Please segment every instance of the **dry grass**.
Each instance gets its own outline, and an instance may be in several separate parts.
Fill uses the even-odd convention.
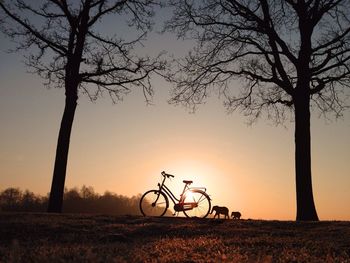
[[[146,218],[134,216],[119,217],[104,215],[63,215],[12,213],[0,213],[0,262],[265,262],[350,262],[350,222],[321,222],[299,223],[295,222],[244,220],[239,221],[229,220],[171,218]]]

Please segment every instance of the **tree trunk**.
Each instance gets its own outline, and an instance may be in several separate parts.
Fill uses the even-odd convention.
[[[62,211],[63,198],[67,163],[71,132],[73,122],[76,108],[77,104],[77,87],[74,88],[75,92],[66,92],[65,107],[60,127],[57,145],[55,162],[52,182],[49,200],[48,208],[48,212],[61,213]]]
[[[296,178],[297,215],[295,220],[299,221],[318,221],[318,218],[314,202],[313,195],[311,173],[311,147],[310,124],[310,100],[309,95],[304,95],[294,99],[295,115],[295,156]]]

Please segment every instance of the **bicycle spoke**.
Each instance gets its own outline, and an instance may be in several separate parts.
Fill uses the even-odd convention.
[[[199,190],[198,191],[194,190],[195,191],[191,191],[189,195],[185,198],[185,202],[193,203],[193,202],[197,204],[197,206],[190,210],[183,211],[187,217],[198,217],[203,218],[207,216],[209,214],[211,205],[209,197],[203,192]]]
[[[162,216],[165,214],[169,204],[167,198],[164,193],[163,193],[158,190],[150,190],[143,195],[140,201],[140,207],[141,213],[145,216]]]
[[[199,198],[198,203],[199,203],[205,200],[205,196],[203,195]]]

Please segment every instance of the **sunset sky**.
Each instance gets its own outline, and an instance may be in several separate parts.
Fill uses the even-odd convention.
[[[107,94],[93,103],[86,97],[80,96],[72,132],[66,182],[66,187],[92,186],[98,194],[108,190],[122,195],[133,196],[156,187],[163,170],[176,176],[167,185],[179,195],[182,188],[182,180],[194,180],[193,186],[205,186],[212,199],[212,204],[226,206],[232,211],[240,210],[243,218],[295,220],[294,122],[286,122],[284,127],[278,126],[263,118],[251,126],[247,125],[247,120],[238,112],[228,115],[219,97],[214,94],[192,115],[188,109],[167,104],[171,85],[156,76],[153,80],[155,94],[152,105],[147,105],[141,91],[136,90],[114,105]],[[50,190],[58,132],[64,105],[64,90],[44,88],[40,76],[28,74],[23,62],[23,53],[10,54],[5,51],[14,46],[0,33],[0,191],[11,186],[30,190],[38,194],[46,195]],[[344,117],[340,120],[319,118],[319,111],[312,112],[312,165],[314,197],[318,214],[321,220],[350,220],[350,136],[350,111],[345,112]],[[163,50],[182,57],[190,46],[190,42],[183,42],[168,34],[161,35],[154,32],[149,35],[143,51],[153,55]],[[116,29],[111,20],[106,22],[105,33]],[[162,27],[158,24],[154,30],[158,30]]]

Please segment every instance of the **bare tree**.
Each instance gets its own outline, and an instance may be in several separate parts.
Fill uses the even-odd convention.
[[[179,60],[179,69],[168,76],[169,80],[175,83],[171,102],[194,107],[199,104],[214,90],[224,96],[226,106],[231,110],[240,110],[253,121],[264,114],[278,123],[294,116],[295,124],[295,151],[297,220],[318,220],[314,202],[311,175],[311,159],[310,108],[318,108],[322,114],[333,113],[338,117],[346,107],[345,102],[349,94],[350,76],[350,1],[346,0],[205,0],[201,1],[189,0],[171,0],[170,4],[174,9],[174,14],[164,29],[176,32],[179,37],[194,39],[197,45],[183,60]],[[236,89],[238,79],[244,83],[240,89]]]
[[[71,130],[79,94],[84,93],[92,100],[96,99],[102,91],[108,92],[115,103],[134,87],[141,87],[147,100],[152,94],[152,87],[150,81],[150,74],[163,68],[163,64],[158,57],[153,59],[136,55],[135,47],[145,39],[146,34],[151,28],[151,17],[158,0],[83,0],[79,1],[59,0],[44,0],[36,1],[14,0],[0,2],[1,19],[3,20],[2,31],[11,38],[18,41],[16,50],[26,50],[30,52],[25,63],[36,73],[46,80],[46,85],[64,88],[66,97],[64,111],[59,132],[53,177],[48,209],[49,212],[61,212]],[[113,14],[115,18],[115,25],[120,28],[125,20],[127,25],[138,30],[139,35],[132,40],[127,40],[121,36],[104,36],[97,30],[103,26],[102,19]],[[129,30],[126,25],[123,30]]]

